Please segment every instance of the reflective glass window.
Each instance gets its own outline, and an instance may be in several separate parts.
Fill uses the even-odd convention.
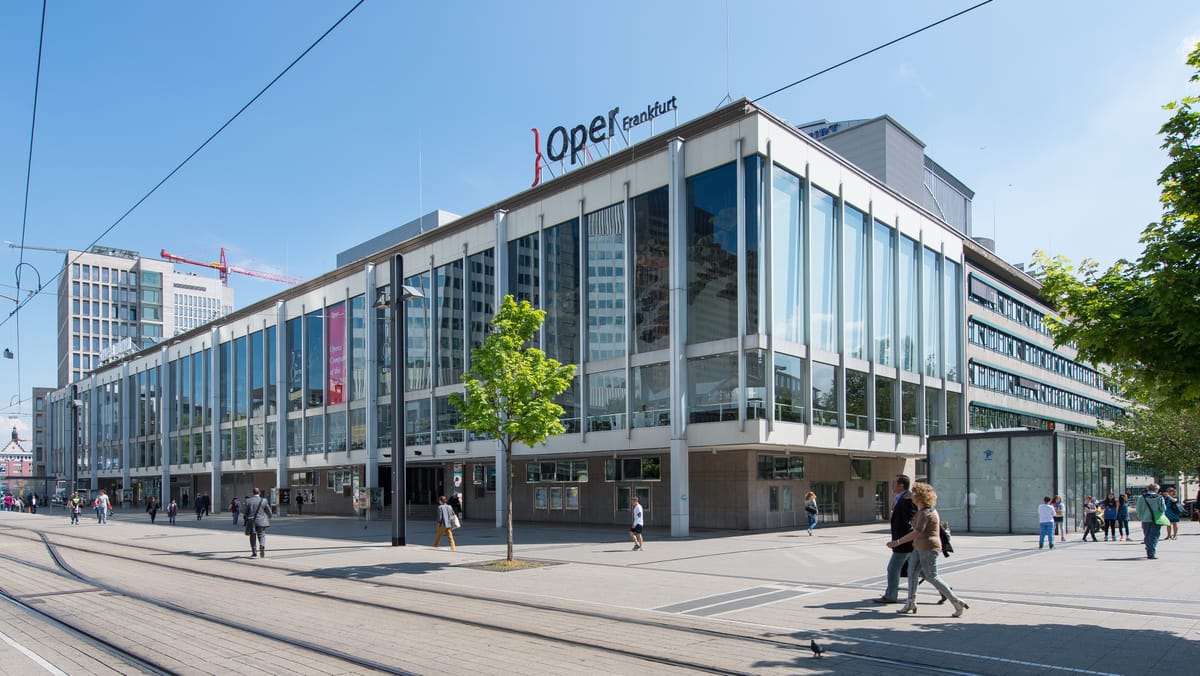
[[[624,204],[616,204],[585,215],[586,234],[588,359],[599,360],[624,356],[626,345],[625,320],[625,217]]]
[[[542,329],[547,355],[565,364],[578,363],[579,341],[580,282],[579,261],[579,219],[572,219],[546,230],[544,236],[545,287],[547,296],[545,309],[547,313]]]
[[[431,276],[428,271],[407,278],[404,283],[420,290],[425,296],[404,301],[406,326],[405,347],[406,364],[403,374],[406,380],[404,391],[411,391],[430,388],[431,369],[430,336]]]
[[[834,366],[813,361],[811,381],[812,385],[813,423],[817,425],[836,427],[838,423],[838,403],[837,370]]]
[[[632,368],[632,415],[631,428],[665,426],[670,424],[670,373],[669,364],[662,363]]]
[[[287,411],[292,412],[302,410],[304,403],[304,386],[303,375],[301,321],[299,317],[286,321],[285,330],[285,359],[284,363],[287,370]],[[291,451],[289,442],[289,452]]]
[[[846,356],[867,360],[867,313],[868,274],[867,255],[869,243],[866,215],[852,206],[845,204],[843,231],[843,272],[844,276],[843,305],[845,315],[844,328],[844,348]],[[864,425],[857,429],[866,429]]]
[[[276,359],[278,353],[277,342],[277,330],[275,326],[269,326],[265,332],[265,363],[266,377],[265,402],[267,415],[275,415],[277,412],[276,407],[277,368]]]
[[[539,237],[536,232],[508,242],[509,265],[507,293],[513,295],[517,302],[528,301],[535,307],[541,307],[540,290],[540,266]]]
[[[777,166],[773,174],[771,246],[772,273],[774,284],[772,289],[773,329],[774,337],[778,340],[800,343],[804,343],[804,318],[805,306],[804,283],[804,249],[802,225],[803,201],[802,181],[799,177]]]
[[[365,298],[362,294],[351,299],[350,304],[350,360],[348,381],[351,401],[360,401],[366,398],[367,357],[366,352],[367,312]]]
[[[837,328],[839,323],[837,297],[838,280],[837,267],[838,258],[835,214],[836,202],[833,196],[814,186],[811,191],[810,232],[810,251],[812,327],[812,343],[815,348],[831,352],[837,352]]]
[[[734,395],[737,387],[737,355],[730,353],[702,357],[687,360],[689,393],[688,400],[690,402],[689,421],[694,423],[736,420],[738,417],[736,399]]]
[[[901,234],[900,239],[899,276],[900,310],[899,359],[901,369],[911,372],[919,372],[918,335],[918,313],[920,288],[918,283],[919,243]]]
[[[586,379],[588,386],[588,430],[593,431],[605,431],[625,428],[625,408],[627,397],[626,377],[624,370],[618,370],[588,375]]]
[[[872,277],[873,309],[872,314],[872,339],[874,346],[874,359],[882,365],[896,366],[896,356],[894,339],[895,302],[893,270],[896,247],[894,230],[886,224],[876,221],[873,228]]]
[[[920,387],[917,383],[907,382],[901,382],[901,401],[902,433],[912,435],[919,434],[918,401]]]
[[[307,314],[305,318],[305,352],[304,359],[305,373],[304,382],[306,407],[320,407],[324,405],[325,377],[324,359],[323,312],[318,310]]]
[[[495,273],[494,250],[489,249],[472,255],[468,259],[469,275],[469,311],[470,349],[476,349],[481,347],[486,336],[490,331],[490,323],[495,314]]]
[[[848,429],[865,430],[869,429],[867,412],[868,390],[870,379],[867,373],[847,369],[845,375],[846,399],[846,406],[847,410],[846,425]]]
[[[668,187],[663,187],[633,198],[632,203],[635,266],[633,284],[634,351],[639,354],[669,347],[670,314],[669,307],[669,266]]]
[[[245,420],[249,414],[249,403],[247,392],[248,367],[247,360],[247,336],[241,336],[234,339],[234,361],[232,365],[233,377],[234,416],[236,420]]]
[[[438,315],[437,320],[437,344],[438,374],[436,384],[440,386],[459,383],[465,367],[465,323],[463,289],[463,260],[457,260],[451,263],[437,268],[436,275]]]
[[[798,357],[785,354],[777,353],[775,357],[775,419],[782,421],[801,423],[805,422],[803,361]]]
[[[249,358],[248,363],[250,387],[250,413],[252,417],[260,419],[264,416],[264,364],[263,360],[264,352],[263,340],[264,332],[258,331],[250,334],[249,341]]]
[[[686,223],[685,242],[686,250],[685,273],[687,284],[687,339],[692,344],[737,336],[737,291],[739,284],[737,273],[737,209],[736,164],[730,163],[686,179]]]
[[[885,433],[894,433],[896,429],[895,420],[896,416],[895,401],[896,380],[882,376],[876,376],[875,385],[875,414],[876,418],[875,425],[876,432]]]
[[[944,340],[946,379],[955,382],[961,382],[961,375],[959,369],[961,330],[960,324],[962,316],[961,269],[958,263],[947,259],[944,262],[943,278],[944,288],[943,304],[944,310]]]
[[[922,252],[922,287],[923,291],[922,320],[923,367],[925,375],[938,378],[942,377],[939,346],[942,336],[941,323],[941,306],[940,297],[942,286],[938,256],[935,251],[925,248]]]

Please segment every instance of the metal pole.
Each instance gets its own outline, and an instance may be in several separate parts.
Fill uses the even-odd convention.
[[[404,396],[401,372],[406,369],[406,328],[404,319],[403,258],[401,254],[394,254],[391,261],[390,278],[391,323],[392,327],[391,364],[389,375],[391,386],[392,453],[391,483],[392,487],[392,546],[405,546],[406,528],[406,453]]]

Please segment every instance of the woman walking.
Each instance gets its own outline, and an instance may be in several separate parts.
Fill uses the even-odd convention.
[[[456,546],[453,534],[454,524],[457,520],[453,510],[447,502],[446,496],[439,496],[439,504],[437,508],[437,533],[433,547],[438,548],[444,533],[448,538],[451,551],[456,551]]]
[[[1065,507],[1061,495],[1054,495],[1051,505],[1054,509],[1054,515],[1053,524],[1054,522],[1055,535],[1059,536],[1061,542],[1066,542],[1065,531]]]
[[[815,492],[810,491],[804,496],[805,500],[804,509],[806,513],[807,521],[807,529],[809,537],[813,535],[813,531],[817,524],[817,515],[819,511],[817,504]]]
[[[1113,492],[1109,491],[1101,504],[1102,505],[1104,522],[1104,537],[1105,541],[1109,541],[1110,533],[1113,541],[1117,541],[1116,525],[1117,523],[1117,511],[1118,503]]]
[[[1092,495],[1086,495],[1084,502],[1084,526],[1083,541],[1087,540],[1089,533],[1093,542],[1097,542],[1096,534],[1098,518],[1097,511],[1097,506]]]
[[[147,503],[146,512],[149,514],[152,525],[155,522],[156,516],[159,509],[159,505],[157,497],[151,496]]]
[[[1177,538],[1179,528],[1178,524],[1182,516],[1182,510],[1177,495],[1177,491],[1174,487],[1163,490],[1163,495],[1165,502],[1165,513],[1170,523],[1164,530],[1163,539],[1169,539],[1173,540]]]
[[[1129,502],[1126,495],[1123,493],[1118,496],[1117,519],[1117,525],[1121,541],[1125,541],[1129,540]]]
[[[893,540],[887,544],[890,549],[912,541],[913,549],[909,556],[908,596],[905,607],[899,613],[917,613],[916,596],[917,586],[922,576],[953,604],[955,610],[952,617],[960,617],[969,606],[955,595],[952,589],[937,577],[937,561],[942,546],[939,532],[940,518],[936,509],[937,496],[932,486],[924,483],[914,483],[911,489],[912,499],[919,510],[912,520],[912,531],[898,540]]]

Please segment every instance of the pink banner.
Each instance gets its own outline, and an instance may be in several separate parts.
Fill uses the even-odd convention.
[[[346,358],[345,347],[345,330],[346,326],[345,303],[341,303],[327,308],[328,328],[328,405],[343,404],[346,400],[345,386],[346,382],[345,375]]]

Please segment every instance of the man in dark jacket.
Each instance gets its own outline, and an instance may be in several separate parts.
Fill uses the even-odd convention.
[[[240,509],[245,518],[245,532],[249,537],[252,559],[256,553],[260,559],[265,557],[265,533],[270,524],[272,509],[268,501],[262,496],[259,488],[255,487],[252,491],[252,496],[241,502]]]
[[[891,540],[899,540],[912,531],[911,522],[918,510],[910,493],[911,480],[907,475],[897,475],[894,485],[894,499],[890,519]],[[901,570],[913,549],[911,542],[896,546],[892,549],[887,569],[887,585],[884,595],[873,600],[877,603],[897,603],[898,599]],[[916,570],[909,573],[916,574]]]

